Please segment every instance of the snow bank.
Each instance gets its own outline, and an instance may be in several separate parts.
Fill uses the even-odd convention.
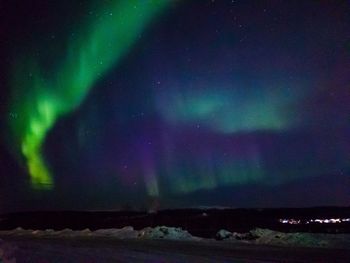
[[[132,239],[137,238],[139,234],[138,231],[134,230],[134,228],[130,226],[125,227],[120,229],[102,229],[91,232],[90,233],[91,236],[104,236],[116,238],[121,239]]]
[[[140,238],[153,239],[162,239],[181,240],[187,240],[196,239],[196,237],[194,237],[187,231],[180,228],[172,227],[160,226],[158,226],[154,228],[147,227],[139,231],[138,237]]]
[[[250,232],[258,238],[254,241],[259,244],[268,244],[288,246],[313,247],[324,247],[343,248],[350,249],[350,234],[332,234],[310,233],[284,233],[276,231],[265,229],[258,229],[260,228],[253,230]]]
[[[286,233],[265,229],[257,228],[247,233],[232,233],[226,230],[222,229],[217,233],[216,238],[220,240],[235,241],[239,240],[245,242],[257,244],[272,245],[284,246],[309,247],[322,247],[343,248],[350,249],[350,234],[330,234],[308,233]]]
[[[233,238],[233,233],[224,229],[222,229],[218,231],[216,235],[216,239],[218,240],[222,240],[231,239]]]
[[[134,230],[134,227],[128,226],[120,229],[101,229],[94,231],[87,229],[79,231],[74,231],[70,229],[64,229],[59,231],[55,231],[51,229],[43,230],[26,230],[21,228],[17,228],[13,230],[9,231],[0,231],[0,235],[23,236],[48,237],[109,237],[119,239],[159,239],[182,240],[197,240],[201,238],[192,236],[189,232],[180,228],[173,227],[159,226],[154,228],[148,227],[141,230]]]
[[[220,230],[216,235],[216,239],[232,242],[241,242],[255,244],[275,245],[279,246],[312,247],[320,247],[341,248],[350,249],[350,234],[327,234],[305,233],[286,233],[265,229],[257,228],[246,233],[241,233],[231,232],[224,229]],[[206,240],[201,238],[192,236],[189,232],[180,228],[173,227],[159,226],[153,228],[149,227],[137,231],[133,227],[129,226],[119,229],[101,229],[94,231],[87,229],[76,231],[69,229],[64,229],[59,231],[55,231],[51,229],[43,230],[27,230],[19,228],[9,231],[0,231],[0,236],[21,236],[44,237],[70,238],[79,237],[105,237],[119,239],[156,239],[179,240]]]
[[[247,241],[254,240],[257,238],[251,232],[245,233],[243,233],[231,232],[224,229],[220,229],[216,235],[216,239],[219,240],[231,240],[231,241],[236,240],[240,240]]]

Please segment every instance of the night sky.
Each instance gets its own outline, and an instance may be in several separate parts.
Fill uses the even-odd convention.
[[[0,162],[0,212],[39,209],[148,209],[209,206],[232,207],[289,207],[335,205],[349,205],[350,197],[350,3],[346,1],[324,1],[134,0],[72,1],[8,0],[0,4],[2,30],[1,35],[0,107],[1,121]]]

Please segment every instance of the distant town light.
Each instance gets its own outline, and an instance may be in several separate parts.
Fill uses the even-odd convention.
[[[297,219],[290,218],[292,219],[279,219],[278,221],[283,224],[304,224],[317,223],[321,224],[326,223],[324,224],[335,223],[350,222],[350,218],[340,218],[320,219],[316,219],[302,220],[304,221]]]

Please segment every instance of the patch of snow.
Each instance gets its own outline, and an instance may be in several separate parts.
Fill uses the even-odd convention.
[[[180,228],[172,227],[160,226],[154,227],[156,228],[147,227],[139,231],[138,238],[151,239],[162,239],[181,240],[185,240],[194,239],[194,237],[187,231]]]
[[[330,241],[335,238],[341,240],[339,235],[324,234],[306,233],[284,233],[267,229],[258,229],[252,230],[251,233],[257,237],[254,243],[261,244],[267,244],[289,246],[315,247],[328,247],[335,246]]]
[[[90,233],[90,235],[95,236],[107,236],[116,238],[121,239],[133,239],[138,237],[138,231],[134,230],[134,228],[130,226],[125,227],[120,229],[100,229]]]
[[[350,234],[331,234],[309,233],[285,233],[268,229],[257,228],[247,233],[232,233],[225,230],[221,230],[217,233],[217,237],[221,237],[221,240],[236,241],[238,240],[250,243],[259,244],[270,245],[296,247],[319,247],[342,248],[350,248]]]
[[[219,240],[223,240],[232,238],[233,236],[232,232],[228,231],[224,229],[222,229],[218,231],[216,235],[216,239]]]
[[[243,241],[249,241],[254,240],[258,237],[254,235],[254,234],[250,232],[246,233],[243,233],[231,232],[224,229],[222,229],[217,232],[216,237],[217,240],[228,240],[232,241],[236,240]]]

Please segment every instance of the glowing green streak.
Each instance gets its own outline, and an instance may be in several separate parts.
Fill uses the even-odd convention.
[[[234,88],[236,87],[232,87],[226,90],[218,88],[213,88],[208,90],[204,90],[185,92],[172,92],[174,94],[166,95],[159,100],[159,105],[160,113],[165,120],[174,125],[190,124],[201,125],[219,133],[231,133],[261,130],[279,130],[288,129],[297,123],[297,117],[288,112],[288,107],[292,102],[296,100],[296,95],[288,96],[282,91],[287,89],[271,87],[269,90],[265,86],[262,93],[253,94],[247,93],[243,95]]]
[[[33,187],[40,189],[51,189],[53,185],[53,179],[43,159],[42,148],[46,135],[56,122],[57,118],[72,111],[79,106],[95,82],[128,51],[147,24],[151,22],[152,18],[168,4],[170,0],[124,0],[116,1],[106,8],[102,15],[94,18],[84,32],[76,38],[71,40],[67,54],[59,63],[53,76],[44,78],[43,73],[44,69],[40,69],[35,60],[25,57],[16,65],[14,73],[14,91],[12,112],[16,114],[16,118],[11,118],[11,125],[14,129],[14,134],[21,148],[22,153],[26,159]]]
[[[248,183],[261,182],[265,179],[264,175],[265,171],[257,165],[257,161],[252,159],[253,160],[239,161],[233,161],[221,164],[220,166],[214,167],[210,165],[210,161],[208,161],[204,168],[199,168],[201,164],[196,167],[195,171],[199,171],[190,174],[186,173],[186,169],[180,168],[174,170],[173,182],[171,185],[173,192],[188,193],[199,190],[208,189],[206,190],[214,189],[220,186],[237,185],[242,185]]]

